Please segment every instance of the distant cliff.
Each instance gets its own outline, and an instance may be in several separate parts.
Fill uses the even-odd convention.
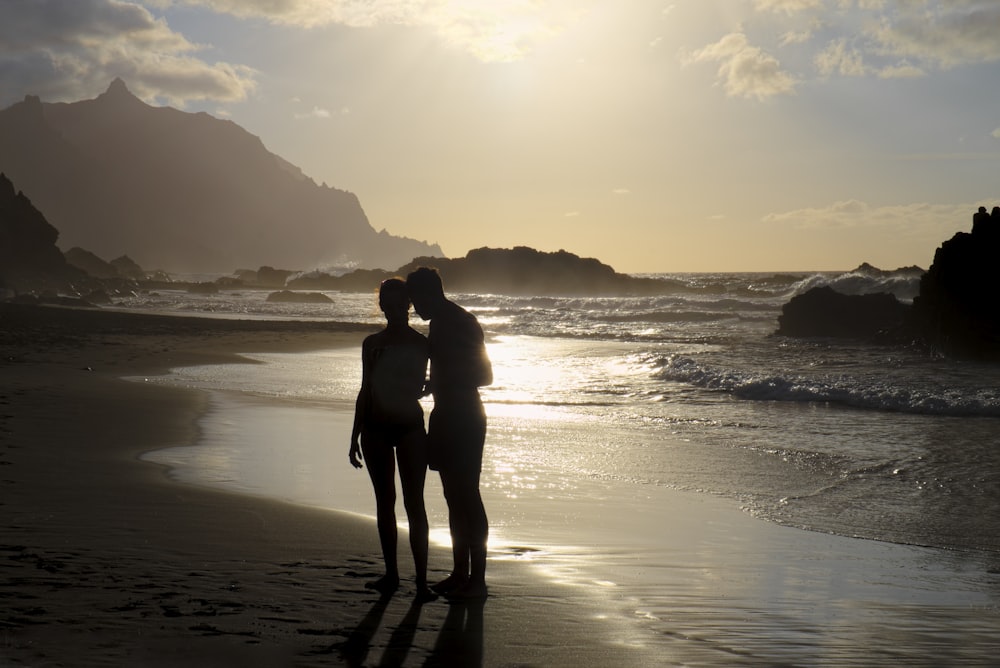
[[[27,193],[61,234],[66,247],[80,246],[102,257],[130,256],[143,267],[179,272],[226,272],[241,267],[269,264],[307,270],[347,261],[363,267],[397,266],[418,255],[441,256],[439,247],[373,230],[355,194],[315,183],[287,161],[268,151],[260,140],[232,122],[170,108],[149,106],[131,94],[119,78],[97,99],[69,103],[44,103],[34,95],[0,112],[0,168]]]

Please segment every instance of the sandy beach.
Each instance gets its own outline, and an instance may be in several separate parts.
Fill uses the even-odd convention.
[[[380,573],[381,563],[374,523],[364,518],[172,483],[161,467],[137,459],[151,449],[194,442],[205,397],[196,391],[122,381],[120,377],[159,373],[176,366],[223,362],[242,350],[290,350],[358,344],[368,328],[352,325],[221,320],[117,313],[106,311],[4,305],[0,307],[0,481],[5,530],[0,546],[0,661],[3,665],[62,666],[557,665],[644,665],[651,660],[641,647],[629,647],[626,635],[586,604],[586,593],[575,594],[531,576],[515,559],[491,566],[491,597],[484,606],[412,605],[412,581],[391,599],[381,601],[362,584]],[[432,554],[432,577],[446,572],[447,554]]]
[[[1000,647],[996,628],[1000,578],[988,555],[943,551],[803,531],[756,519],[727,500],[652,486],[643,487],[643,507],[663,509],[654,515],[629,514],[637,498],[605,496],[587,503],[542,501],[534,507],[549,517],[540,525],[553,544],[585,547],[584,552],[538,560],[510,545],[490,549],[489,598],[483,605],[414,604],[410,565],[401,548],[402,589],[382,601],[363,584],[381,573],[381,559],[372,518],[179,482],[165,467],[139,458],[153,450],[203,443],[210,392],[136,379],[183,367],[247,361],[238,353],[300,353],[358,346],[370,327],[358,324],[198,318],[3,304],[0,308],[0,486],[5,529],[0,551],[0,665],[31,666],[630,666],[991,665]],[[431,580],[444,576],[451,562],[445,548],[431,545]],[[324,406],[295,407],[295,421],[317,422]],[[606,494],[599,481],[577,480],[577,494]],[[582,564],[609,575],[602,580],[584,573]],[[493,506],[498,516],[520,510]]]

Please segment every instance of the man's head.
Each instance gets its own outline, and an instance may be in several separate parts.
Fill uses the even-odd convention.
[[[446,302],[441,279],[436,269],[427,267],[419,267],[408,275],[406,281],[406,286],[415,311],[422,319],[427,320],[433,318],[440,306]]]

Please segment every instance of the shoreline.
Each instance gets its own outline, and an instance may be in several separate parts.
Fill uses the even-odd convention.
[[[589,547],[613,581],[599,581],[580,571],[517,552],[490,555],[490,597],[483,606],[450,606],[441,601],[413,607],[405,538],[400,539],[401,592],[384,602],[362,586],[382,572],[375,522],[357,515],[172,480],[162,465],[140,459],[142,453],[198,441],[208,398],[203,390],[123,379],[190,365],[255,362],[237,356],[242,352],[300,352],[358,345],[370,327],[332,323],[222,320],[50,308],[12,309],[0,303],[0,502],[8,528],[0,545],[0,661],[11,665],[260,666],[590,666],[732,665],[991,665],[1000,642],[1000,571],[966,555],[809,532],[760,520],[724,501],[668,489],[645,488],[662,509],[639,542],[629,543],[600,532],[623,523],[615,511],[635,501],[634,490],[601,502],[605,515]],[[431,579],[447,571],[451,556],[431,547]]]
[[[484,606],[453,606],[441,601],[413,607],[403,537],[400,550],[404,584],[397,596],[382,602],[362,585],[382,572],[375,522],[352,515],[172,481],[161,465],[139,459],[143,452],[198,441],[198,420],[207,402],[202,391],[122,380],[126,376],[163,373],[171,367],[239,361],[239,351],[294,351],[357,344],[372,327],[309,322],[219,320],[44,307],[0,306],[0,484],[7,527],[0,549],[0,658],[9,665],[266,666],[357,665],[379,660],[390,665],[506,665],[510,662],[551,666],[650,665],[642,650],[622,643],[629,630],[580,613],[586,606],[586,593],[572,594],[529,575],[517,561],[496,562],[491,569],[491,596]],[[446,571],[451,557],[436,549],[430,566],[435,575]]]

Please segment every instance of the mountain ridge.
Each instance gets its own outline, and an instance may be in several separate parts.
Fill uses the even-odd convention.
[[[307,270],[340,264],[365,267],[396,266],[418,255],[442,256],[439,246],[374,230],[355,193],[317,184],[291,163],[268,150],[261,139],[231,121],[167,107],[152,107],[133,95],[121,79],[115,79],[104,93],[92,99],[69,103],[46,103],[32,95],[0,112],[0,169],[28,193],[60,233],[65,246],[81,246],[107,258],[128,254],[143,266],[177,272],[227,272],[239,267],[272,264]]]

